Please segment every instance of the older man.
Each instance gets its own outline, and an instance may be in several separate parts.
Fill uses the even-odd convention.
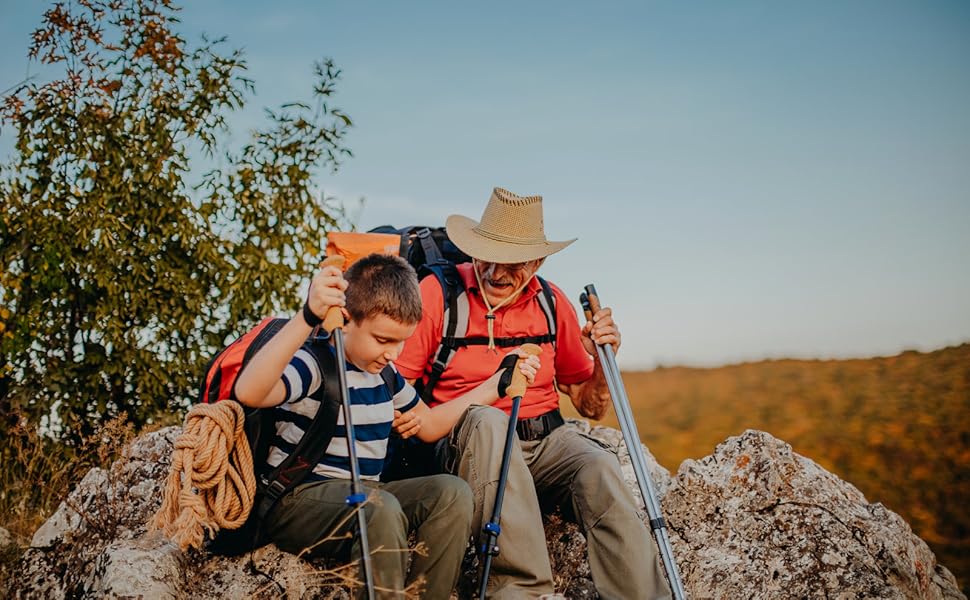
[[[513,447],[501,520],[500,554],[495,558],[487,590],[492,598],[526,598],[554,592],[539,506],[557,506],[580,525],[586,537],[593,582],[602,598],[662,598],[670,595],[653,538],[638,516],[635,500],[622,479],[615,453],[565,422],[559,411],[559,391],[568,395],[580,414],[597,420],[605,414],[609,398],[602,365],[596,360],[595,343],[620,346],[620,335],[609,308],[600,310],[581,328],[572,305],[560,289],[535,275],[546,258],[576,241],[555,242],[545,239],[541,196],[520,196],[496,187],[479,221],[455,214],[447,219],[447,233],[454,244],[474,260],[457,266],[459,299],[447,302],[439,278],[427,276],[421,283],[424,316],[396,362],[400,373],[422,387],[425,400],[432,406],[458,398],[501,369],[502,349],[530,342],[542,345],[541,368],[521,402],[517,432],[520,442]],[[438,449],[442,465],[470,483],[476,501],[473,526],[478,532],[491,516],[495,498],[511,401],[507,396],[489,407],[471,406]],[[399,419],[395,424],[405,433],[411,425]]]

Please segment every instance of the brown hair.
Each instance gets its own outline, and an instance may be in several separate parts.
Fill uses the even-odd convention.
[[[422,316],[422,306],[420,290],[416,273],[412,266],[399,257],[382,254],[370,254],[353,263],[345,273],[345,278],[348,282],[346,293],[346,308],[352,320],[359,323],[366,319],[382,314],[404,324],[417,324]]]

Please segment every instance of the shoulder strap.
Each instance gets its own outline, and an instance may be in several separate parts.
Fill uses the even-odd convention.
[[[259,517],[263,518],[270,510],[277,500],[303,481],[322,458],[334,434],[341,404],[336,358],[328,346],[327,338],[312,338],[311,343],[315,350],[314,354],[321,369],[322,384],[312,396],[321,403],[315,416],[294,450],[275,468],[260,478],[260,486],[263,492],[263,496],[258,505]]]
[[[442,319],[443,327],[443,340],[456,337],[464,337],[467,333],[469,314],[468,298],[461,279],[456,267],[450,264],[426,266],[426,270],[435,276],[441,285],[444,304],[444,311]],[[429,376],[423,381],[419,391],[422,398],[426,403],[430,403],[433,390],[448,364],[454,356],[455,348],[441,343],[435,353],[435,357]]]
[[[555,348],[557,333],[557,320],[555,296],[549,283],[542,277],[535,275],[540,284],[543,292],[537,297],[546,319],[548,327],[549,336],[551,336],[551,342]]]
[[[420,227],[415,232],[415,234],[421,244],[424,256],[425,263],[431,265],[448,264],[439,250],[433,239],[431,230],[427,227]]]
[[[380,373],[381,377],[391,399],[393,399],[395,392],[396,374],[392,367],[389,364],[384,367]]]

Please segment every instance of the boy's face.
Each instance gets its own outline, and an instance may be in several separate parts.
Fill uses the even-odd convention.
[[[405,340],[413,334],[418,324],[404,324],[385,315],[381,314],[374,317],[365,319],[358,323],[349,319],[345,326],[345,352],[348,360],[357,367],[369,373],[377,374],[390,362],[396,359],[402,350]]]

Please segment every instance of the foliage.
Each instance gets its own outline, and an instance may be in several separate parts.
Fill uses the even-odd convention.
[[[87,437],[99,420],[125,413],[137,427],[166,412],[187,406],[205,361],[232,335],[250,327],[260,316],[300,306],[294,292],[313,269],[322,237],[343,218],[338,206],[315,198],[312,181],[320,167],[335,169],[349,152],[342,143],[351,119],[328,103],[341,73],[329,60],[316,65],[315,105],[289,104],[268,113],[268,125],[240,150],[226,150],[227,114],[242,107],[252,89],[240,51],[223,52],[224,40],[207,40],[192,49],[176,31],[178,9],[168,0],[80,0],[48,9],[28,54],[59,74],[46,84],[26,83],[2,100],[2,119],[16,131],[16,157],[0,174],[0,436],[14,424],[13,413],[25,413],[33,424],[45,422],[69,441]],[[196,185],[190,185],[191,164],[219,164]]]
[[[775,360],[710,369],[664,368],[649,372],[624,372],[624,380],[641,438],[661,463],[674,468],[684,459],[708,456],[716,444],[749,428],[766,431],[791,444],[793,448],[859,488],[870,502],[880,502],[901,515],[937,554],[939,562],[953,571],[961,585],[970,585],[970,517],[965,508],[970,495],[970,343],[929,353],[907,352],[894,357],[859,360]],[[602,424],[618,427],[612,411]]]

